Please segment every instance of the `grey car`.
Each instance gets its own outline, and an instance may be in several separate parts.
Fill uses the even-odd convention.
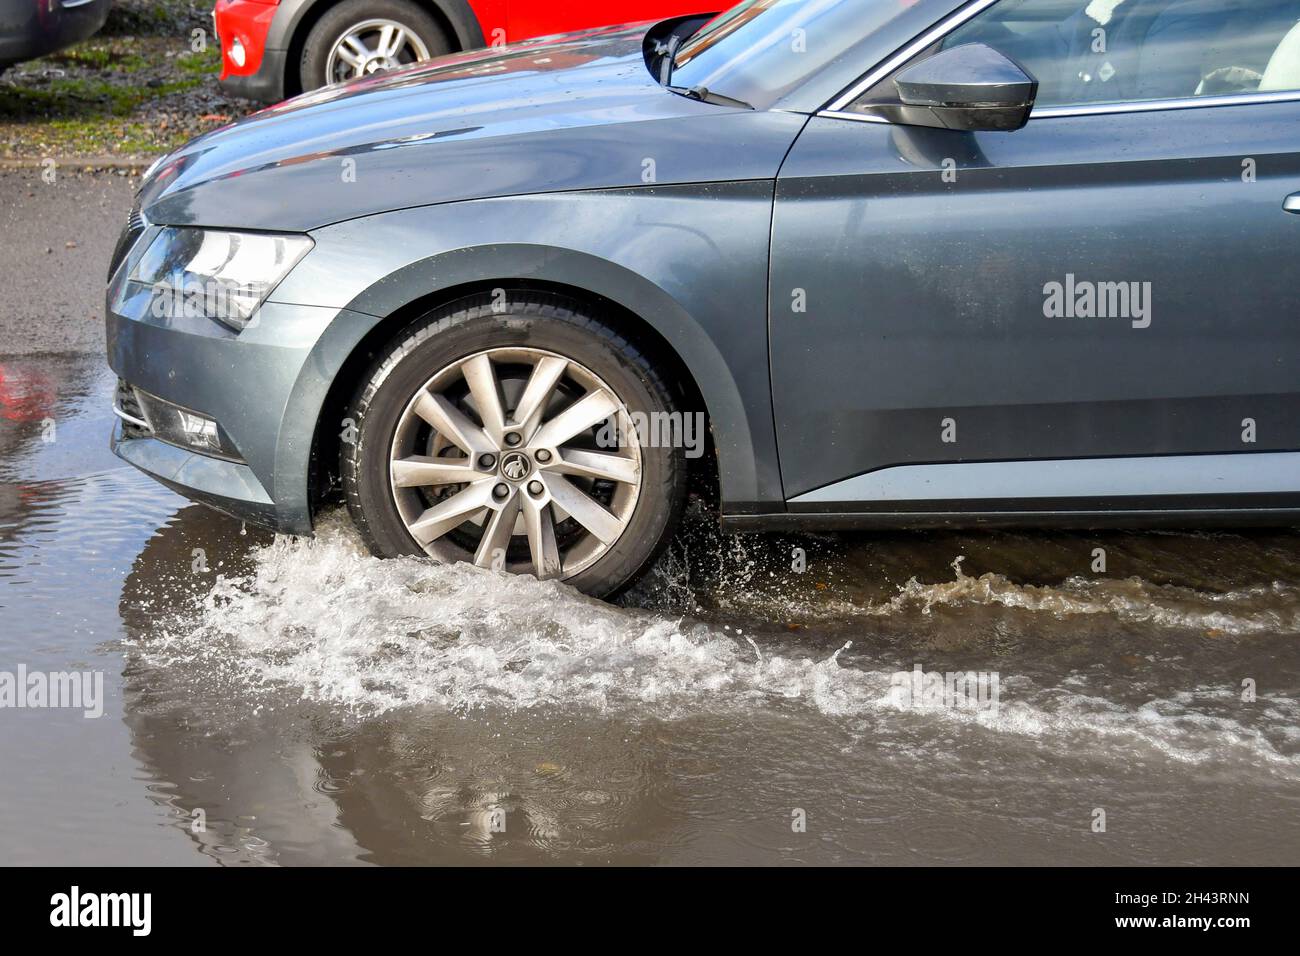
[[[308,535],[322,506],[340,497],[376,555],[426,555],[564,580],[595,595],[617,592],[656,559],[692,490],[732,529],[1295,522],[1300,499],[1300,0],[750,0],[727,12],[610,29],[451,57],[305,95],[200,138],[154,165],[112,261],[107,301],[109,361],[119,376],[115,453],[185,495],[284,532]]]

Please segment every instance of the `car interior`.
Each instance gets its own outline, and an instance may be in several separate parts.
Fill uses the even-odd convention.
[[[1161,99],[1300,89],[1300,0],[1003,0],[948,35],[941,49],[974,42],[985,43],[1019,63],[1039,81],[1038,105],[1046,106]]]

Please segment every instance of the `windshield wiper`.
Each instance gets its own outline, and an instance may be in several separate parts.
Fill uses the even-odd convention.
[[[744,101],[726,96],[709,90],[703,86],[686,87],[669,85],[665,83],[665,88],[680,95],[712,104],[750,109],[755,109],[752,105]]]
[[[652,74],[657,72],[659,83],[666,89],[677,94],[708,103],[751,110],[755,108],[749,103],[711,91],[702,85],[690,86],[672,85],[671,78],[676,66],[675,59],[677,52],[690,37],[696,34],[704,23],[708,22],[708,18],[701,18],[701,23],[688,33],[673,33],[663,40],[655,40],[651,53],[653,60],[650,66]],[[688,22],[691,18],[684,18],[673,29],[678,29],[684,22]]]
[[[675,66],[675,55],[685,38],[679,35],[673,35],[665,42],[658,43],[655,53],[662,58],[659,62],[659,81],[665,88],[669,86],[672,72]]]

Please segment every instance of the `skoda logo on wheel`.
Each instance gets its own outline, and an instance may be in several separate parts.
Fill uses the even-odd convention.
[[[507,478],[513,481],[522,480],[529,472],[530,468],[527,460],[523,454],[513,453],[505,456],[502,460],[502,474]]]

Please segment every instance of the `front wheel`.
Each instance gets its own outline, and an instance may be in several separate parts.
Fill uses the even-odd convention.
[[[311,29],[304,44],[300,65],[300,85],[304,92],[323,86],[372,75],[450,52],[451,44],[439,24],[425,11],[409,0],[345,0],[327,11]]]
[[[343,445],[342,471],[349,512],[374,553],[384,556],[418,554],[567,581],[587,593],[603,597],[617,592],[651,564],[668,541],[684,502],[687,479],[684,450],[679,442],[649,439],[682,434],[670,389],[648,357],[576,302],[549,296],[523,296],[504,302],[485,295],[453,303],[410,325],[372,369],[350,408],[357,441]]]

